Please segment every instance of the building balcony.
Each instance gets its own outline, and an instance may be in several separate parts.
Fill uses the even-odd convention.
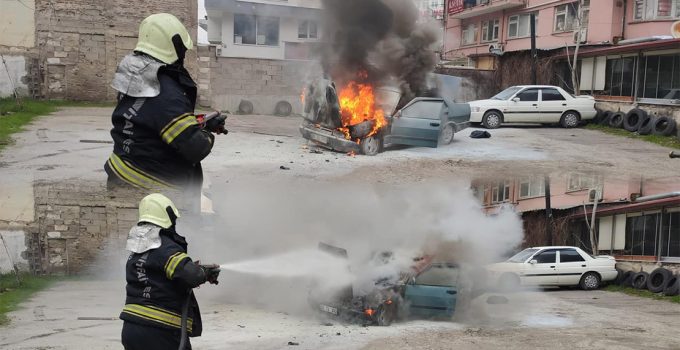
[[[463,19],[475,17],[496,12],[510,9],[519,8],[526,6],[526,0],[449,0],[449,6],[448,8],[449,18],[456,19]]]

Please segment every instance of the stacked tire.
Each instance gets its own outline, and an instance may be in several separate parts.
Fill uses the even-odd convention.
[[[662,294],[666,296],[675,296],[680,295],[680,274],[676,274],[665,268],[661,267],[655,269],[650,273],[642,271],[638,272],[632,271],[625,271],[619,270],[619,274],[616,280],[616,284],[626,287],[644,290],[649,290],[650,292]]]
[[[592,121],[598,124],[615,128],[622,128],[628,131],[644,135],[650,135],[669,136],[673,135],[677,128],[677,123],[672,117],[651,115],[643,109],[635,108],[626,113],[600,110]]]

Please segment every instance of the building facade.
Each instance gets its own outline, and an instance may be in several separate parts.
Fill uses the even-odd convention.
[[[596,174],[572,173],[565,176],[555,176],[550,179],[550,200],[553,213],[552,237],[546,237],[545,214],[545,177],[530,177],[496,181],[478,181],[473,184],[473,188],[487,213],[492,214],[503,208],[510,208],[523,216],[527,236],[525,241],[526,245],[564,244],[580,246],[588,251],[592,249],[589,234],[589,226],[595,209],[595,239],[600,253],[614,254],[619,260],[634,261],[680,263],[680,177],[653,179],[634,177],[625,179],[604,177]]]

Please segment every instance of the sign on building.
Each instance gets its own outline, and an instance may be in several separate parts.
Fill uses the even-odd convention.
[[[448,0],[448,14],[450,15],[462,12],[464,9],[464,0]]]

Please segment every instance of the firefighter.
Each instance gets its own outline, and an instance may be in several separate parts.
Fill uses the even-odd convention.
[[[201,317],[197,302],[191,289],[207,282],[214,284],[218,284],[219,267],[215,265],[200,265],[187,255],[187,243],[184,237],[176,233],[176,221],[181,215],[171,200],[160,194],[154,193],[143,198],[139,204],[139,222],[130,231],[126,246],[131,253],[126,264],[126,302],[120,317],[124,321],[122,331],[122,344],[126,350],[180,349],[180,344],[185,344],[181,349],[192,349],[187,337],[200,337],[202,330]],[[186,328],[184,337],[182,333],[183,317]]]
[[[112,85],[118,93],[118,103],[112,115],[113,128],[111,132],[114,143],[113,151],[105,165],[109,189],[130,186],[142,189],[147,193],[155,191],[166,193],[177,191],[190,195],[197,204],[203,180],[201,161],[210,153],[214,143],[214,134],[226,134],[225,123],[226,117],[221,115],[204,122],[194,114],[197,91],[196,84],[184,66],[185,53],[194,46],[189,33],[181,22],[173,15],[162,13],[152,15],[143,20],[140,26],[138,43],[133,52],[125,57],[118,66]]]

